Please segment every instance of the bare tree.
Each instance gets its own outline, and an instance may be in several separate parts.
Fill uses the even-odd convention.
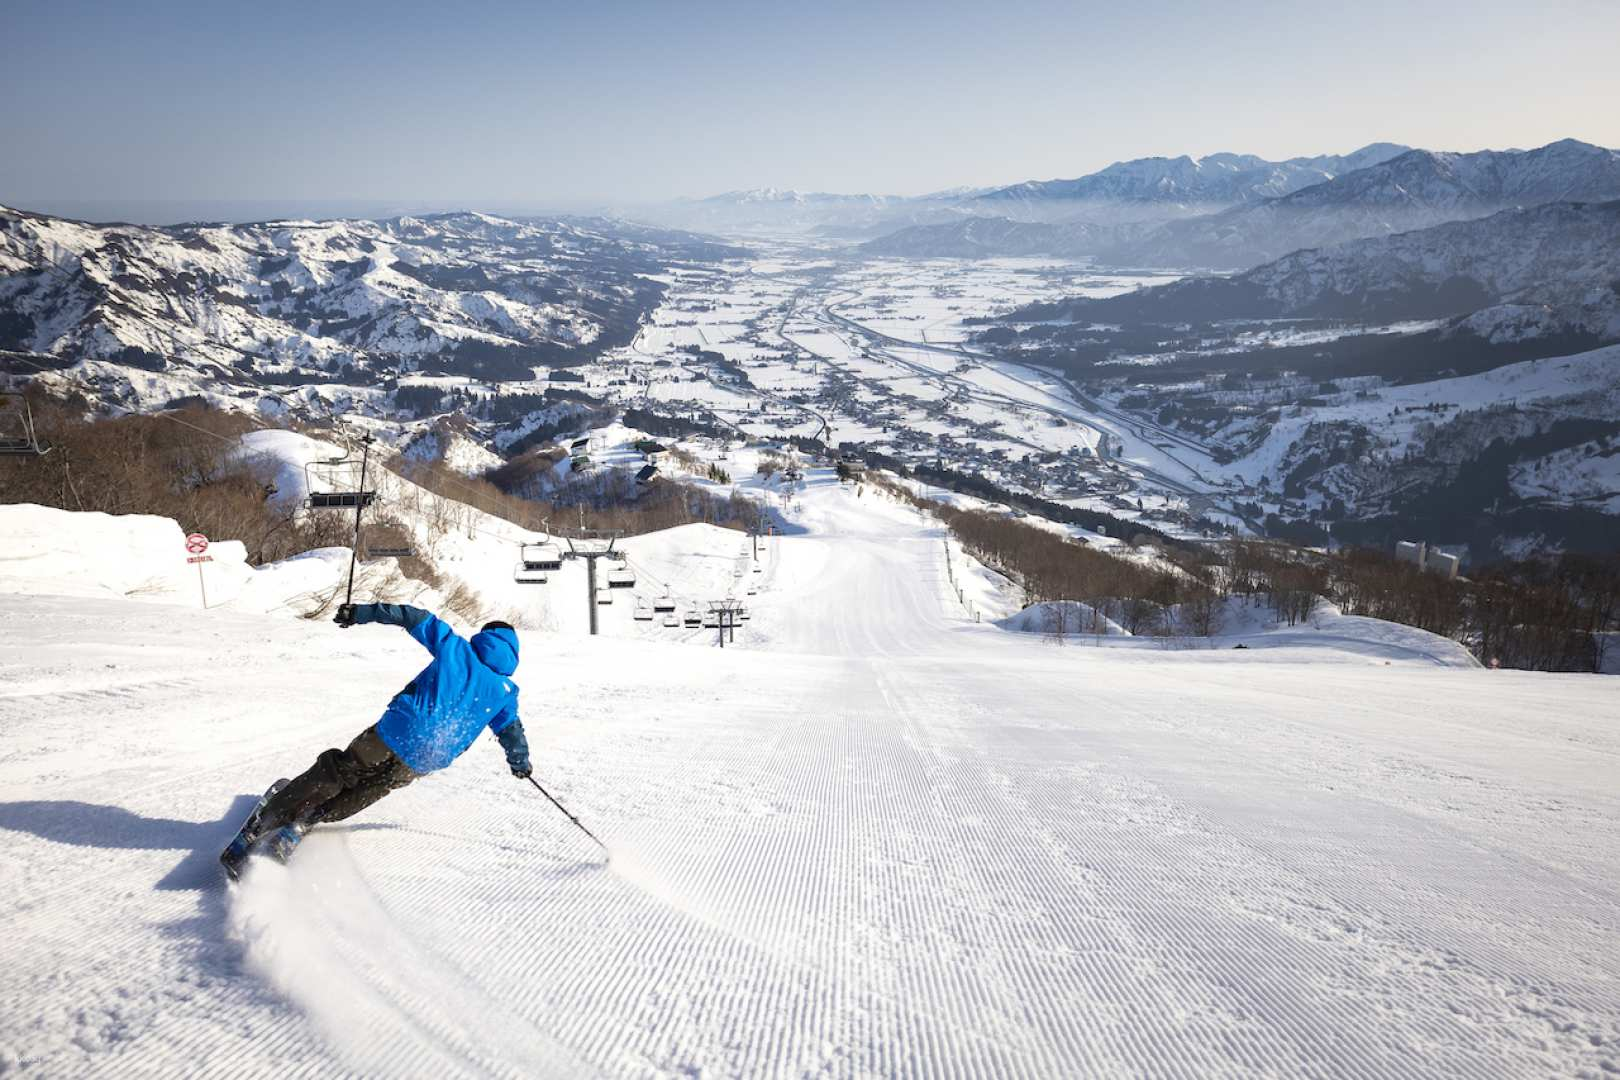
[[[1072,629],[1074,606],[1072,602],[1064,600],[1055,600],[1047,603],[1045,609],[1046,639],[1059,646],[1065,645],[1068,636]]]

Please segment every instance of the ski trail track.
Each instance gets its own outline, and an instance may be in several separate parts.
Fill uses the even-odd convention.
[[[510,779],[490,742],[340,827],[316,829],[287,868],[256,864],[238,887],[221,886],[212,859],[260,789],[355,734],[422,661],[416,646],[384,633],[136,605],[15,597],[0,633],[0,873],[7,948],[0,988],[0,1075],[49,1076],[1153,1076],[1518,1077],[1611,1075],[1620,1068],[1620,800],[1614,792],[1620,708],[1604,680],[1431,668],[1418,657],[1292,646],[1249,653],[1062,647],[966,621],[945,578],[938,527],[850,487],[812,483],[798,533],[769,542],[736,648],[713,649],[709,630],[681,643],[528,636],[520,681],[538,776],[613,848],[610,865],[531,789]]]

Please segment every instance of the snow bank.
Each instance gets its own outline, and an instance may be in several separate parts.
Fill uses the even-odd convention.
[[[1128,632],[1116,622],[1089,605],[1078,601],[1064,600],[1039,602],[994,623],[1000,627],[1011,632],[1048,634],[1053,633],[1060,620],[1067,635],[1131,636]]]
[[[244,456],[271,472],[279,500],[302,502],[309,492],[304,464],[311,462],[345,457],[345,450],[336,444],[311,438],[290,430],[267,429],[245,433],[240,439]]]
[[[0,505],[0,535],[6,539],[0,558],[0,592],[125,598],[201,604],[197,566],[186,562],[185,534],[175,520],[149,515],[112,515],[96,512],[73,512],[31,504]],[[217,588],[215,602],[237,593],[249,573],[242,543],[227,541],[210,545],[208,553],[214,561],[203,565],[204,582]]]
[[[115,598],[201,607],[206,589],[207,606],[262,613],[307,610],[314,593],[333,590],[347,569],[349,553],[347,548],[324,548],[255,569],[247,564],[245,547],[240,541],[222,540],[209,543],[207,563],[189,564],[184,530],[172,519],[148,515],[110,515],[105,513],[68,511],[31,504],[0,505],[0,537],[5,538],[0,560],[0,593]]]
[[[1219,610],[1212,645],[1228,647],[1241,644],[1250,649],[1287,648],[1322,648],[1338,650],[1382,661],[1403,661],[1449,668],[1478,668],[1482,665],[1458,642],[1418,628],[1368,617],[1344,615],[1336,605],[1320,599],[1305,620],[1291,627],[1280,623],[1264,595],[1226,598]]]
[[[992,624],[1013,633],[1051,635],[1058,610],[1067,614],[1065,633],[1071,637],[1109,638],[1108,646],[1123,648],[1182,646],[1191,643],[1215,648],[1257,650],[1285,650],[1277,656],[1288,656],[1300,649],[1327,650],[1384,663],[1400,663],[1449,668],[1478,668],[1482,665],[1459,642],[1420,629],[1368,617],[1344,615],[1335,605],[1320,599],[1308,618],[1290,627],[1280,622],[1263,595],[1228,598],[1220,603],[1213,620],[1213,634],[1207,637],[1191,634],[1179,609],[1172,611],[1171,619],[1178,632],[1167,636],[1134,635],[1086,603],[1074,601],[1039,602]],[[1104,632],[1098,635],[1094,619],[1100,620]]]

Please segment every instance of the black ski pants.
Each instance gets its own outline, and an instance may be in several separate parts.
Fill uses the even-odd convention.
[[[263,833],[288,824],[312,825],[318,822],[343,820],[368,807],[390,792],[411,783],[418,775],[400,760],[379,736],[374,725],[360,734],[343,750],[329,749],[320,754],[311,768],[294,779],[270,800],[261,819]]]

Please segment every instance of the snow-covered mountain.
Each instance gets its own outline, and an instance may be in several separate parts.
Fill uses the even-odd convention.
[[[736,251],[692,237],[600,220],[512,220],[471,212],[375,221],[280,221],[243,225],[191,225],[162,228],[92,224],[0,208],[0,348],[71,364],[96,360],[232,383],[317,382],[340,373],[350,382],[368,382],[396,373],[440,371],[529,379],[536,365],[574,363],[627,340],[662,292],[647,276],[677,260],[717,258]]]
[[[1564,139],[1534,150],[1440,153],[1379,143],[1343,157],[1303,158],[1277,164],[1237,155],[1127,161],[1079,180],[1019,185],[970,201],[976,212],[972,217],[918,223],[871,241],[862,250],[868,254],[971,258],[1004,255],[1091,257],[1113,265],[1241,269],[1268,262],[1292,251],[1401,232],[1553,201],[1603,201],[1620,198],[1620,152]],[[996,231],[978,220],[990,215],[1022,221],[1026,228]]]
[[[1212,215],[1173,222],[1141,237],[1127,237],[1099,254],[1107,260],[1158,265],[1248,267],[1298,249],[1411,230],[1443,222],[1488,215],[1502,209],[1558,201],[1602,201],[1620,198],[1620,152],[1568,139],[1529,151],[1487,151],[1463,154],[1413,150],[1396,157],[1281,196]]]
[[[983,218],[1009,218],[1024,222],[1085,222],[1099,226],[1161,221],[1287,193],[1399,154],[1406,148],[1380,142],[1349,154],[1294,158],[1276,163],[1253,155],[1221,153],[1200,158],[1146,158],[1118,163],[1077,179],[1026,182],[1002,187],[958,187],[916,196],[826,193],[769,187],[734,191],[637,211],[652,219],[692,228],[793,228],[851,240],[897,234],[884,250],[899,254],[976,256],[980,254],[1065,253],[1077,247],[1090,251],[1133,235],[1066,231],[1004,230],[1006,246],[983,250]]]
[[[1345,155],[1326,155],[1271,161],[1249,154],[1218,153],[1195,159],[1188,156],[1144,158],[1115,163],[1102,170],[1075,179],[1026,182],[990,191],[977,199],[988,208],[1005,208],[1019,204],[1105,202],[1113,201],[1227,205],[1280,196],[1389,159],[1408,149],[1395,144],[1377,143]]]
[[[1476,332],[1512,322],[1526,333],[1528,319],[1543,331],[1579,331],[1607,340],[1620,339],[1620,200],[1603,203],[1560,202],[1393,235],[1362,239],[1320,249],[1302,250],[1232,278],[1195,278],[1106,299],[1077,299],[1037,313],[1048,318],[1054,311],[1076,319],[1155,323],[1205,322],[1224,319],[1285,317],[1430,318],[1470,315]]]

